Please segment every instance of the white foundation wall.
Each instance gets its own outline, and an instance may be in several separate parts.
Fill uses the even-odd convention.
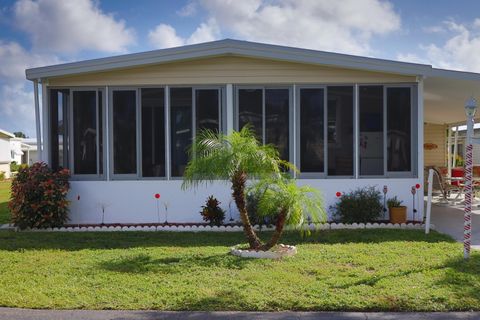
[[[230,218],[229,203],[231,203],[233,219],[238,220],[238,213],[231,197],[230,184],[218,182],[208,186],[201,186],[195,190],[181,190],[182,180],[158,181],[143,181],[72,181],[68,197],[71,202],[69,224],[100,224],[102,220],[102,210],[104,210],[104,223],[156,223],[165,221],[165,204],[168,204],[168,222],[203,222],[199,212],[207,197],[213,195],[221,202],[221,206],[226,212],[225,222],[228,223]],[[421,184],[415,196],[415,220],[421,221],[423,217],[423,182],[419,179],[298,179],[298,185],[310,185],[320,190],[323,194],[325,201],[325,206],[331,219],[330,207],[338,200],[337,192],[345,193],[358,187],[374,186],[382,192],[384,184],[388,187],[387,199],[396,195],[408,209],[408,220],[413,220],[414,216],[413,207],[413,197],[411,191],[412,185]],[[154,197],[157,193],[161,195],[159,201]],[[159,208],[159,217],[157,213],[157,203]]]

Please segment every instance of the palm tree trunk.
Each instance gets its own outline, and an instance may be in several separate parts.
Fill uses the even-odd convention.
[[[277,219],[276,226],[275,230],[271,238],[268,242],[263,245],[262,245],[260,249],[264,251],[268,251],[269,250],[276,245],[279,241],[283,232],[284,227],[286,219],[286,214],[285,210],[282,210],[279,215]]]
[[[237,207],[239,211],[240,217],[242,221],[244,232],[246,236],[251,249],[255,249],[258,250],[262,244],[261,241],[256,234],[251,224],[247,213],[245,195],[245,188],[247,177],[246,172],[238,172],[233,175],[231,182],[232,182],[232,195]]]

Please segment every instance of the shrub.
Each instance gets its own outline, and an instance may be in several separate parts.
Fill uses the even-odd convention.
[[[5,180],[6,176],[6,173],[4,171],[0,171],[0,181],[1,181]]]
[[[341,196],[336,204],[330,208],[334,210],[334,215],[343,223],[363,223],[375,221],[379,218],[382,212],[383,206],[381,202],[382,197],[381,192],[374,187],[365,187],[363,188],[359,188]]]
[[[258,209],[259,202],[261,198],[261,194],[255,190],[250,190],[246,196],[246,204],[248,216],[251,224],[260,226],[265,225],[275,224],[276,220],[275,217],[266,217],[260,216]]]
[[[399,207],[401,206],[403,201],[399,200],[396,195],[392,198],[389,198],[387,201],[387,207],[390,208],[395,207]]]
[[[69,202],[66,198],[69,188],[69,172],[66,168],[54,173],[45,163],[36,163],[29,167],[21,167],[12,182],[11,193],[11,199],[9,206],[11,212],[13,224],[21,229],[30,228],[42,228],[61,227],[68,219],[68,206]]]
[[[17,164],[16,161],[12,161],[10,164],[10,171],[12,172],[16,172],[20,170],[20,168],[24,168],[29,166],[26,164]]]
[[[223,224],[223,222],[225,218],[225,212],[222,208],[218,207],[221,202],[216,199],[212,195],[207,198],[205,206],[202,206],[202,211],[200,212],[202,216],[204,221],[208,222],[212,225],[218,225],[216,226]]]

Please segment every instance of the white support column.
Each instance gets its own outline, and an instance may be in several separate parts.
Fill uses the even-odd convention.
[[[359,165],[360,161],[359,148],[359,137],[360,133],[359,126],[359,88],[358,84],[355,84],[354,91],[354,97],[355,95],[354,104],[354,158],[354,167],[355,179],[359,179],[359,171],[360,167]]]
[[[104,121],[105,125],[104,136],[105,141],[104,146],[105,146],[104,150],[105,156],[104,156],[106,163],[105,167],[106,173],[106,180],[109,181],[111,180],[110,173],[110,137],[111,139],[110,130],[110,111],[109,100],[110,102],[109,93],[109,88],[107,85],[105,88],[105,106],[104,111],[105,109]]]
[[[459,126],[455,127],[454,142],[454,148],[453,152],[452,163],[451,167],[454,168],[456,167],[456,160],[458,153],[458,127]]]
[[[233,88],[233,84],[227,84],[226,87],[226,124],[227,134],[229,134],[233,132],[234,128],[234,99]]]
[[[448,126],[447,143],[447,157],[448,177],[451,177],[452,175],[452,164],[451,145],[451,137],[452,127],[450,126]]]
[[[48,104],[47,89],[47,84],[45,80],[42,80],[42,120],[43,126],[42,149],[42,161],[50,165],[50,159],[49,155],[50,149],[49,143],[50,131],[49,127],[50,127]]]
[[[417,89],[418,87],[417,98],[418,119],[417,122],[418,132],[418,136],[417,140],[418,144],[417,148],[418,152],[418,164],[417,162],[418,170],[418,176],[420,181],[421,188],[416,192],[419,192],[422,200],[423,199],[424,191],[425,186],[423,181],[424,159],[424,77],[422,76],[418,78]],[[418,216],[423,217],[424,212],[424,208],[423,201],[419,201],[418,210]],[[421,176],[423,180],[420,180]]]
[[[39,99],[38,84],[38,80],[34,80],[33,82],[34,88],[34,97],[35,117],[36,125],[37,147],[37,155],[38,161],[42,161],[43,160],[42,153],[42,138],[41,131],[40,112]]]
[[[165,168],[165,172],[167,179],[171,180],[171,155],[170,157],[171,152],[170,145],[171,141],[170,122],[171,115],[170,102],[170,90],[169,86],[165,86],[165,96],[164,94],[165,102],[165,133],[166,131],[165,140],[165,151],[166,149],[165,156],[166,156],[165,163],[166,164]]]

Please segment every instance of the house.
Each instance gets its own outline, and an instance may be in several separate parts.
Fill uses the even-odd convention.
[[[188,160],[186,149],[200,129],[207,128],[228,133],[249,123],[253,125],[262,143],[274,143],[282,156],[300,168],[299,183],[312,185],[323,192],[327,208],[336,201],[339,194],[361,186],[387,187],[387,197],[398,196],[408,208],[409,219],[421,220],[423,213],[423,180],[425,128],[464,121],[464,101],[477,92],[480,82],[480,74],[437,69],[429,65],[393,61],[227,39],[207,43],[36,68],[26,70],[26,77],[34,83],[36,104],[37,136],[42,137],[43,148],[39,152],[41,159],[54,168],[66,167],[72,171],[71,198],[71,223],[99,223],[104,212],[105,222],[140,223],[164,221],[167,208],[169,222],[200,222],[199,209],[209,194],[217,197],[228,210],[232,192],[222,181],[196,191],[181,191],[182,174]],[[40,128],[40,113],[45,120]],[[39,99],[39,86],[42,93],[41,105]],[[159,192],[160,200],[154,197]]]
[[[10,178],[11,175],[10,168],[11,159],[12,155],[10,143],[10,139],[11,139],[15,137],[13,134],[6,131],[0,129],[0,172],[2,172],[5,174],[5,178]]]

